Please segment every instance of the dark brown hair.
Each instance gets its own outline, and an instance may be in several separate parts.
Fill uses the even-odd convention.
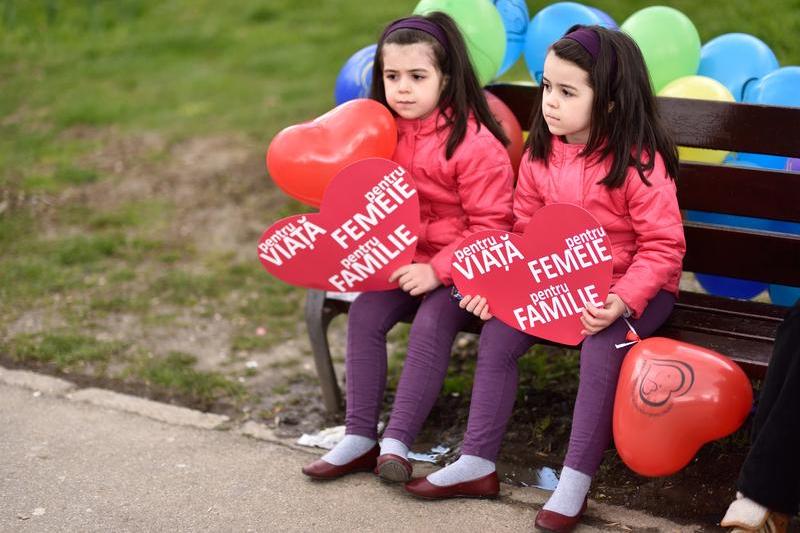
[[[653,169],[656,153],[661,155],[669,176],[674,179],[678,172],[678,157],[676,145],[661,119],[642,53],[634,41],[624,33],[597,26],[587,26],[599,36],[600,48],[596,62],[583,46],[574,40],[562,38],[549,48],[557,57],[570,62],[587,72],[589,83],[595,93],[592,107],[590,136],[581,154],[586,157],[596,155],[600,160],[610,157],[612,162],[608,175],[599,182],[612,189],[624,185],[628,167],[634,167],[644,183],[650,185],[645,174]],[[551,135],[542,113],[541,92],[533,107],[530,133],[525,147],[530,149],[530,160],[542,160],[547,164],[551,150]],[[576,25],[568,30],[567,34],[584,26]]]
[[[485,96],[470,62],[466,46],[459,30],[452,18],[442,12],[433,12],[423,16],[410,17],[426,20],[440,26],[446,37],[446,50],[432,35],[420,30],[403,28],[395,30],[378,42],[374,61],[370,97],[389,107],[386,100],[383,76],[383,61],[382,52],[384,44],[394,44],[405,45],[419,43],[428,43],[432,48],[436,65],[447,80],[439,100],[438,107],[446,121],[446,126],[452,128],[447,140],[445,156],[449,159],[465,137],[470,113],[474,115],[479,127],[486,126],[496,138],[507,146],[510,141],[490,110]]]

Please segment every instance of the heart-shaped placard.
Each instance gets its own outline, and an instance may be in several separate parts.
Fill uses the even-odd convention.
[[[258,244],[259,259],[266,270],[285,282],[299,286],[340,292],[396,289],[396,283],[389,284],[388,277],[396,268],[410,263],[414,256],[420,224],[419,200],[413,179],[405,169],[390,160],[378,158],[370,158],[353,163],[339,172],[325,191],[320,212],[292,216],[279,220],[264,232]]]
[[[266,157],[267,167],[273,180],[287,194],[313,207],[319,207],[327,186],[336,174],[352,163],[365,158],[390,158],[394,152],[397,140],[396,122],[390,111],[377,101],[369,99],[356,99],[344,103],[312,121],[288,127],[278,133],[271,142]]]
[[[611,244],[603,228],[587,210],[571,204],[551,204],[535,212],[522,235],[496,230],[478,232],[464,240],[454,252],[452,275],[459,292],[464,295],[480,295],[487,298],[490,312],[508,325],[537,337],[568,345],[576,345],[582,341],[580,315],[586,303],[602,308],[607,296],[612,276]]]
[[[638,343],[627,354],[621,369],[615,400],[613,423],[614,442],[621,458],[635,472],[648,476],[667,476],[685,467],[704,443],[724,437],[739,428],[746,418],[752,405],[752,390],[749,379],[739,367],[729,359],[708,349],[662,337],[652,337]]]

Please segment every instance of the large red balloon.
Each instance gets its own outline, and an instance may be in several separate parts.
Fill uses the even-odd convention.
[[[506,147],[508,152],[516,175],[521,159],[524,145],[524,141],[521,128],[519,123],[512,111],[506,106],[504,102],[488,91],[484,91],[491,113],[499,123],[510,140],[510,144]]]
[[[614,406],[613,427],[615,445],[622,460],[634,471],[645,476],[666,476],[676,472],[688,464],[702,445],[730,434],[740,427],[751,409],[753,397],[750,381],[741,369],[728,358],[705,348],[661,337],[653,337],[637,343],[626,356],[620,373]]]
[[[308,205],[319,207],[326,187],[336,174],[348,165],[362,159],[374,157],[391,159],[398,139],[395,120],[390,111],[377,101],[366,99],[355,99],[344,103],[312,121],[288,127],[278,133],[270,143],[266,156],[267,168],[273,180],[287,194]]]

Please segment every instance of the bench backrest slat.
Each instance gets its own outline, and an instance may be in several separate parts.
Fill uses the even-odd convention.
[[[735,229],[690,222],[685,222],[684,227],[687,244],[687,250],[684,260],[684,269],[688,271],[715,274],[737,278],[795,286],[800,286],[800,236]]]
[[[682,162],[677,180],[679,204],[681,208],[761,218],[800,222],[800,174],[794,173],[740,167],[711,165],[700,163]]]

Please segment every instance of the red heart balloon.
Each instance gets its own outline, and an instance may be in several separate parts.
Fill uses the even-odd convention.
[[[303,287],[345,292],[355,291],[385,290],[397,287],[397,283],[388,283],[388,276],[400,266],[410,263],[414,256],[420,224],[419,199],[413,180],[407,171],[392,161],[384,159],[370,158],[349,165],[337,174],[325,192],[320,213],[291,216],[280,220],[271,226],[263,233],[258,246],[259,259],[266,270],[285,282]]]
[[[484,91],[491,113],[503,129],[510,141],[510,143],[506,148],[510,158],[515,174],[518,170],[524,147],[524,140],[520,124],[511,110],[506,105],[503,101],[488,91]]]
[[[314,207],[319,207],[326,188],[335,175],[348,165],[362,159],[374,157],[391,159],[395,149],[397,140],[396,123],[390,111],[379,102],[369,99],[355,99],[344,103],[312,121],[286,128],[279,132],[270,143],[266,157],[267,168],[273,180],[288,195]]]
[[[708,349],[662,337],[652,337],[637,343],[626,356],[621,369],[616,394],[613,419],[613,431],[616,448],[623,461],[634,471],[645,476],[666,476],[676,472],[688,464],[702,445],[730,434],[740,427],[751,409],[753,398],[751,385],[745,373],[728,358]]]
[[[464,295],[480,295],[487,298],[491,313],[510,326],[535,336],[563,344],[576,345],[582,341],[580,314],[586,302],[601,307],[605,302],[612,277],[611,244],[603,229],[593,216],[583,208],[569,204],[551,204],[540,209],[532,216],[523,235],[496,230],[478,232],[461,242],[454,253],[452,275],[459,292]]]

